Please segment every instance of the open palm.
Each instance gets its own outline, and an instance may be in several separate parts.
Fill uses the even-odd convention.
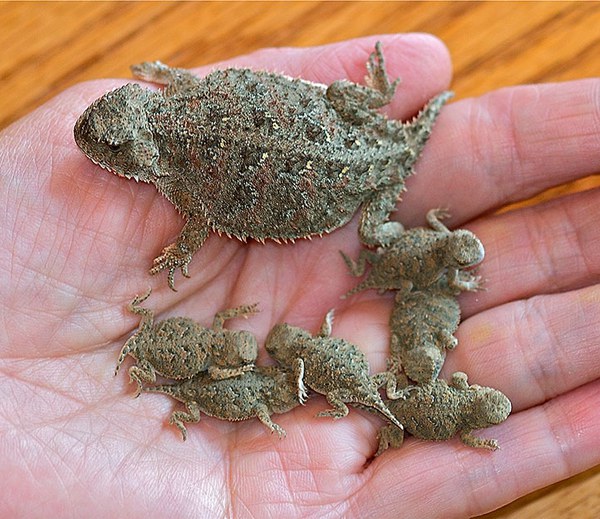
[[[215,311],[240,304],[259,302],[260,314],[229,324],[251,330],[261,343],[273,324],[284,321],[316,332],[325,312],[336,307],[333,334],[353,341],[367,353],[374,372],[384,368],[392,296],[366,292],[344,301],[338,298],[355,283],[337,252],[358,253],[357,220],[328,236],[287,245],[242,243],[212,235],[190,265],[191,280],[176,276],[177,293],[168,288],[165,274],[152,278],[146,274],[153,258],[176,236],[183,222],[153,187],[117,178],[96,167],[79,152],[72,138],[73,122],[91,101],[124,81],[106,80],[77,85],[0,133],[0,230],[3,245],[0,250],[0,441],[1,515],[176,517],[312,517],[459,517],[484,513],[536,488],[580,472],[600,461],[600,266],[599,190],[590,190],[536,206],[495,215],[493,209],[600,170],[600,80],[510,88],[448,105],[441,115],[396,217],[407,226],[423,224],[427,209],[444,206],[453,214],[447,225],[469,227],[483,240],[487,255],[478,273],[486,279],[486,291],[460,295],[464,320],[458,332],[459,346],[449,354],[442,376],[465,370],[471,383],[496,387],[512,398],[513,416],[481,435],[498,438],[501,448],[495,452],[472,450],[456,440],[441,443],[406,440],[404,446],[367,463],[374,452],[380,419],[355,409],[339,422],[313,416],[328,405],[321,397],[273,419],[288,431],[281,441],[256,420],[233,424],[206,417],[188,428],[187,443],[166,421],[176,404],[163,395],[143,395],[137,400],[124,372],[112,377],[119,349],[139,321],[125,307],[136,294],[155,288],[145,305],[162,317],[183,314],[209,326]],[[450,65],[445,48],[435,39],[422,35],[381,37],[390,75],[404,78],[388,115],[405,119],[450,82]],[[344,77],[360,82],[375,37],[317,48],[265,50],[226,64],[267,68],[325,83]],[[270,362],[262,350],[259,363]]]

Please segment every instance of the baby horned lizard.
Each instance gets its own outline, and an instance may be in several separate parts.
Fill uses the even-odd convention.
[[[473,266],[481,262],[484,257],[484,248],[479,239],[471,232],[467,230],[450,231],[439,220],[449,215],[442,209],[432,209],[427,214],[427,220],[431,228],[414,228],[405,231],[392,243],[373,252],[363,248],[356,263],[342,252],[343,258],[353,275],[360,276],[364,274],[367,262],[373,265],[365,280],[348,292],[347,296],[366,289],[375,288],[381,290],[400,290],[402,295],[412,288],[423,289],[433,285],[447,270],[449,286],[462,290],[475,290],[479,287],[478,278],[472,278],[468,281],[460,279],[459,270]]]
[[[361,240],[368,245],[387,245],[398,236],[398,224],[387,220],[430,134],[435,118],[452,93],[445,92],[432,99],[414,119],[406,123],[389,120],[377,110],[391,102],[399,80],[389,82],[379,42],[367,63],[366,87],[342,79],[327,86],[272,73],[245,69],[216,70],[201,80],[184,69],[170,68],[159,62],[147,62],[131,67],[135,77],[167,86],[163,91],[151,91],[131,83],[104,95],[87,108],[75,124],[74,137],[79,147],[94,163],[123,177],[151,183],[174,204],[187,221],[176,242],[165,247],[149,272],[169,271],[169,285],[174,289],[174,273],[178,268],[188,277],[188,263],[212,230],[239,238],[289,240],[327,233],[347,223],[362,204]]]
[[[424,290],[415,290],[396,300],[390,318],[390,355],[393,361],[400,364],[404,373],[412,380],[418,383],[432,382],[439,374],[444,362],[447,349],[453,349],[458,341],[453,335],[459,325],[460,317],[460,307],[455,297],[458,291],[449,287],[446,279],[441,279],[438,283]],[[460,272],[461,277],[467,273]]]
[[[472,431],[501,423],[507,418],[511,410],[511,402],[502,392],[491,388],[475,385],[469,386],[466,373],[455,372],[450,384],[438,379],[429,384],[404,387],[402,396],[398,399],[385,401],[389,408],[410,434],[418,438],[429,440],[447,440],[458,434],[463,442],[468,446],[493,450],[498,448],[497,441],[478,438],[472,435]],[[390,446],[399,447],[403,441],[403,432],[391,426],[385,426],[379,433],[379,447],[376,455],[380,454]]]
[[[368,362],[364,354],[354,345],[342,339],[330,337],[331,330],[332,312],[328,312],[318,336],[313,336],[307,331],[284,323],[275,325],[270,332],[266,340],[265,347],[271,356],[284,366],[291,366],[299,361],[304,367],[304,384],[316,392],[324,395],[333,409],[322,411],[316,416],[331,416],[337,419],[346,416],[349,411],[346,403],[357,403],[377,410],[398,427],[402,428],[399,422],[390,412],[379,395],[378,388],[389,380],[389,373],[383,373],[370,377]],[[392,385],[387,386],[389,396],[394,396],[395,380]]]
[[[187,437],[185,423],[197,423],[200,419],[200,412],[222,420],[239,421],[256,417],[266,426],[281,437],[286,435],[285,430],[271,420],[270,415],[285,413],[305,401],[306,393],[302,380],[303,374],[302,367],[298,362],[293,371],[274,366],[257,366],[254,371],[244,373],[238,377],[224,380],[214,380],[206,373],[201,373],[192,378],[176,384],[146,387],[142,390],[146,392],[158,392],[166,394],[186,404],[187,412],[177,410],[171,415],[170,422],[179,428],[185,441]]]
[[[208,369],[209,377],[215,379],[222,379],[237,376],[254,368],[254,362],[257,357],[258,345],[254,336],[246,331],[231,331],[223,328],[224,322],[235,317],[256,313],[256,305],[245,305],[219,312],[215,316],[211,328],[205,328],[191,319],[182,317],[173,317],[154,324],[154,311],[138,306],[151,295],[149,290],[145,295],[136,297],[128,306],[129,311],[142,316],[138,331],[128,339],[121,351],[115,371],[115,376],[126,356],[131,354],[137,361],[137,365],[130,367],[129,372],[130,380],[138,383],[138,390],[136,396],[140,393],[143,383],[155,383],[157,374],[176,380],[188,378]]]

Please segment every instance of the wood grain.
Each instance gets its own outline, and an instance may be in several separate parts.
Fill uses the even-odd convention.
[[[371,34],[417,31],[433,33],[447,44],[455,65],[455,76],[452,87],[460,98],[475,96],[497,88],[524,83],[560,81],[600,75],[600,3],[584,2],[498,2],[380,2],[192,3],[65,2],[61,3],[3,2],[0,6],[0,129],[8,125],[69,86],[88,79],[110,77],[130,77],[128,64],[149,59],[159,59],[176,66],[189,67],[210,63],[267,46],[303,46],[320,44]],[[584,473],[526,496],[499,510],[483,517],[487,519],[516,518],[600,517],[600,466]],[[576,189],[587,189],[599,184],[595,176],[572,185],[557,188],[543,196],[552,196]]]

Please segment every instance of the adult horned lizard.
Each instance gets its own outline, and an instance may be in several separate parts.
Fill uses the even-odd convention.
[[[462,229],[451,231],[442,224],[440,219],[449,216],[445,210],[433,209],[427,213],[427,220],[431,228],[413,228],[405,231],[392,243],[375,251],[362,249],[358,261],[354,261],[342,252],[342,257],[354,276],[363,276],[367,263],[373,265],[366,278],[347,293],[345,297],[363,290],[374,288],[381,290],[400,290],[398,297],[403,297],[411,288],[422,289],[431,286],[447,271],[450,286],[459,290],[475,290],[479,288],[479,278],[473,277],[468,280],[461,279],[459,273],[460,269],[471,267],[481,262],[484,257],[484,248],[479,239],[470,231]]]
[[[200,412],[222,420],[239,421],[256,417],[267,427],[281,437],[286,435],[285,430],[271,420],[271,415],[284,413],[304,402],[306,392],[302,381],[303,373],[301,364],[296,364],[293,370],[288,370],[275,366],[257,366],[254,371],[247,372],[238,377],[224,380],[214,380],[206,373],[201,373],[190,379],[174,384],[144,387],[143,392],[158,392],[167,394],[186,405],[187,411],[176,411],[171,414],[170,423],[178,427],[185,441],[187,437],[186,423],[197,423],[200,419]]]
[[[153,310],[138,306],[149,297],[151,290],[144,295],[136,297],[128,306],[129,311],[142,316],[138,330],[127,341],[121,351],[115,371],[115,376],[124,360],[129,354],[137,360],[137,364],[129,368],[130,380],[138,383],[137,397],[140,393],[143,383],[155,383],[157,374],[176,380],[189,378],[208,369],[209,377],[215,379],[222,379],[236,376],[253,369],[258,351],[258,345],[255,337],[248,331],[235,331],[224,329],[224,322],[235,317],[256,313],[256,305],[244,305],[216,313],[211,328],[206,328],[191,319],[183,317],[174,317],[155,323]]]
[[[394,397],[395,380],[390,381],[389,373],[381,373],[373,376],[369,376],[369,365],[365,355],[359,348],[343,339],[331,337],[332,311],[325,318],[319,334],[315,337],[305,330],[283,323],[275,325],[270,331],[264,346],[271,356],[284,366],[292,366],[299,362],[304,366],[304,381],[307,387],[325,396],[332,408],[321,412],[316,416],[330,416],[336,419],[346,416],[349,411],[346,403],[356,403],[375,409],[398,427],[403,428],[383,402],[377,389],[386,382],[394,382],[387,385],[388,396]]]
[[[163,91],[151,91],[131,83],[104,95],[89,106],[76,122],[73,135],[78,146],[94,163],[123,177],[151,183],[174,204],[187,221],[180,235],[154,260],[151,275],[168,269],[169,286],[174,289],[174,273],[179,268],[188,277],[188,263],[212,230],[246,240],[289,240],[327,233],[347,223],[362,203],[360,238],[367,245],[387,245],[396,238],[402,227],[387,220],[430,134],[433,123],[452,93],[446,91],[433,98],[413,120],[403,123],[388,119],[377,111],[391,101],[399,81],[389,82],[379,42],[367,63],[366,87],[340,79],[328,86],[263,71],[244,69],[218,70],[201,79],[182,69],[170,68],[159,62],[147,62],[131,67],[136,77],[167,86]]]
[[[496,389],[468,384],[467,375],[461,372],[457,372],[452,375],[451,383],[438,379],[429,384],[414,386],[407,386],[401,391],[405,392],[399,399],[385,401],[389,408],[410,434],[418,438],[429,440],[447,440],[459,433],[462,442],[469,446],[494,450],[498,448],[497,440],[489,440],[476,437],[472,434],[473,430],[484,428],[501,423],[507,418],[511,410],[511,402],[505,395]],[[380,454],[389,447],[399,447],[403,441],[403,431],[387,425],[379,433],[379,447],[376,455]]]

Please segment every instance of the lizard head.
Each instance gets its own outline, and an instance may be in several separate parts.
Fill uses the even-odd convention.
[[[453,232],[449,235],[448,244],[448,256],[452,259],[453,265],[459,268],[466,268],[474,266],[481,262],[484,258],[485,253],[483,245],[479,239],[470,231],[461,229]]]
[[[251,364],[256,361],[258,354],[258,344],[254,335],[247,331],[229,331],[223,334],[223,347],[219,348],[215,348],[213,354],[218,365],[226,367],[236,367],[243,365]]]
[[[285,323],[281,323],[274,326],[269,333],[265,342],[265,348],[270,355],[281,364],[285,366],[291,365],[295,358],[299,356],[299,350],[302,343],[307,337],[310,338],[310,335],[303,329],[289,325]]]
[[[157,94],[134,84],[127,84],[106,94],[92,103],[78,119],[74,128],[74,137],[77,144],[88,158],[103,168],[125,178],[151,182],[156,175],[159,152],[154,140],[147,116],[147,108]]]
[[[446,353],[436,344],[428,342],[423,345],[425,347],[411,348],[405,352],[402,359],[402,367],[405,373],[410,379],[420,383],[430,383],[434,381],[439,374],[445,359]]]
[[[472,424],[473,428],[482,428],[501,423],[507,418],[511,411],[511,401],[501,392],[492,388],[475,386],[475,385],[469,389],[478,392],[474,401],[472,417],[474,423]]]

